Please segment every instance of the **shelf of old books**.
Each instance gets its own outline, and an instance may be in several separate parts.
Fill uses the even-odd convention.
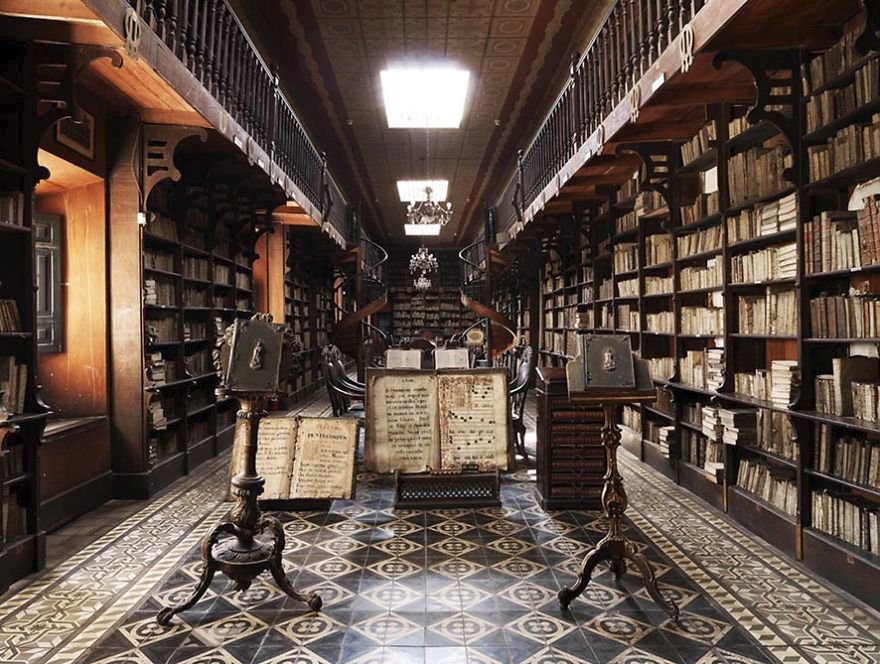
[[[145,391],[147,466],[151,487],[158,489],[212,457],[232,443],[235,407],[231,402],[217,403],[214,393],[216,377],[213,367],[212,353],[216,340],[237,317],[251,316],[254,312],[252,275],[253,251],[238,242],[227,220],[214,213],[214,193],[203,186],[186,182],[176,184],[169,182],[158,185],[152,192],[147,205],[147,223],[142,233]]]
[[[37,359],[34,247],[32,223],[36,174],[29,171],[30,158],[37,152],[32,140],[36,115],[35,96],[25,94],[27,75],[32,63],[33,47],[25,43],[3,42],[0,46],[5,61],[0,88],[0,93],[6,102],[3,113],[5,130],[0,138],[3,157],[0,161],[0,594],[4,593],[13,582],[41,568],[45,560],[45,548],[39,526],[40,485],[39,446],[47,415],[46,408],[38,398],[34,369]]]

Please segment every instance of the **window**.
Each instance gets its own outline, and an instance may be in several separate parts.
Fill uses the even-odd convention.
[[[37,344],[39,352],[61,352],[63,348],[61,273],[61,217],[56,215],[36,214],[34,219],[33,228],[35,245],[36,297],[36,326]]]

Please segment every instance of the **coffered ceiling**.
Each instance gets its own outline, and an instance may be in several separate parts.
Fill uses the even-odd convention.
[[[362,216],[370,228],[395,244],[402,242],[405,207],[398,199],[395,180],[433,178],[450,180],[449,193],[455,212],[453,221],[442,231],[439,244],[460,244],[472,234],[482,216],[485,201],[493,201],[512,173],[517,148],[524,147],[566,78],[572,51],[588,41],[610,0],[257,0],[233,0],[233,5],[267,61],[278,64],[282,85],[320,149],[327,150],[330,166],[350,200],[361,202]],[[387,128],[379,72],[392,64],[451,63],[470,71],[471,78],[464,119],[459,129],[434,129],[427,134],[430,150],[426,164],[426,130]]]

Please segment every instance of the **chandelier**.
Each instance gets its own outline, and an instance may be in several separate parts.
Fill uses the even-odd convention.
[[[426,200],[422,201],[411,201],[407,208],[407,224],[417,227],[437,227],[437,234],[439,234],[439,229],[447,224],[450,220],[452,216],[452,202],[440,203],[431,200],[431,196],[434,191],[429,187],[425,187]]]
[[[416,253],[411,256],[409,266],[410,273],[414,275],[420,273],[423,275],[437,271],[439,266],[436,257],[430,253],[423,244]]]
[[[422,273],[418,278],[414,279],[413,284],[417,291],[426,291],[430,289],[432,284],[431,280]]]

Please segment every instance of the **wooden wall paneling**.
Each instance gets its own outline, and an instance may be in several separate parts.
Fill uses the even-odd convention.
[[[107,292],[105,218],[106,190],[103,181],[66,192],[37,198],[37,211],[62,215],[62,285],[64,348],[62,353],[41,353],[38,358],[43,397],[60,416],[76,416],[106,414],[108,407],[107,372]]]

